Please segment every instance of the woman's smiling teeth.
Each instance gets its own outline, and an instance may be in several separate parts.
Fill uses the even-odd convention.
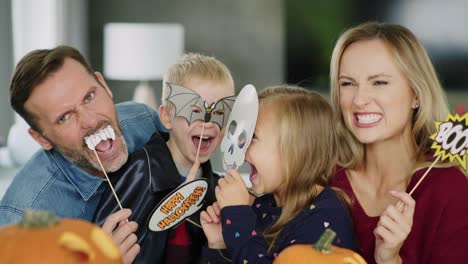
[[[382,115],[380,114],[356,114],[357,119],[358,123],[363,124],[369,124],[374,123],[378,121],[382,118]]]
[[[100,130],[94,134],[86,137],[84,139],[89,149],[94,150],[97,145],[102,141],[109,140],[107,139],[115,140],[115,138],[116,138],[114,129],[109,125],[103,129]]]

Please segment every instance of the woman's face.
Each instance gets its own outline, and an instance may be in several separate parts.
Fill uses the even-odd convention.
[[[410,86],[408,79],[401,73],[384,43],[380,40],[375,39],[356,42],[348,46],[344,52],[340,62],[340,69],[338,79],[341,111],[346,126],[361,143],[368,144],[380,142],[411,135],[412,117],[413,110],[417,107],[417,99]]]

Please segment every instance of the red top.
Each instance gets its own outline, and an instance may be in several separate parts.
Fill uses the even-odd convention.
[[[433,168],[412,195],[416,202],[415,212],[413,220],[413,227],[408,237],[405,241],[400,251],[400,255],[404,263],[468,263],[468,180],[458,168]],[[379,220],[379,217],[370,217],[366,214],[355,196],[344,168],[338,168],[336,175],[331,185],[341,188],[353,199],[352,212],[355,232],[360,244],[361,253],[368,263],[375,263],[374,257],[375,239],[373,232]],[[407,189],[408,193],[422,176],[426,169],[421,169],[414,174]]]
[[[173,230],[170,230],[173,232],[171,237],[168,238],[165,250],[165,263],[190,263],[190,236],[187,227],[186,222],[183,222]]]

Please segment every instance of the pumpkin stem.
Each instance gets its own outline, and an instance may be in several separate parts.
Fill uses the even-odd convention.
[[[327,228],[316,243],[315,245],[315,249],[320,252],[323,253],[331,253],[331,245],[336,236],[336,233],[332,230],[329,228]]]
[[[22,221],[18,224],[20,227],[33,228],[43,228],[51,226],[55,224],[59,221],[59,218],[54,214],[50,212],[46,211],[35,211],[27,209],[24,212],[24,213]]]

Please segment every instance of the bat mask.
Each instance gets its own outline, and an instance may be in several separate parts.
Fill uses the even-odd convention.
[[[169,90],[169,95],[165,98],[175,106],[175,117],[183,117],[188,123],[189,126],[193,121],[200,120],[204,122],[212,122],[218,125],[221,130],[227,123],[236,97],[236,96],[225,97],[209,105],[205,102],[199,94],[192,90],[179,85],[165,82],[167,83]],[[193,108],[195,105],[198,109],[196,110]]]

